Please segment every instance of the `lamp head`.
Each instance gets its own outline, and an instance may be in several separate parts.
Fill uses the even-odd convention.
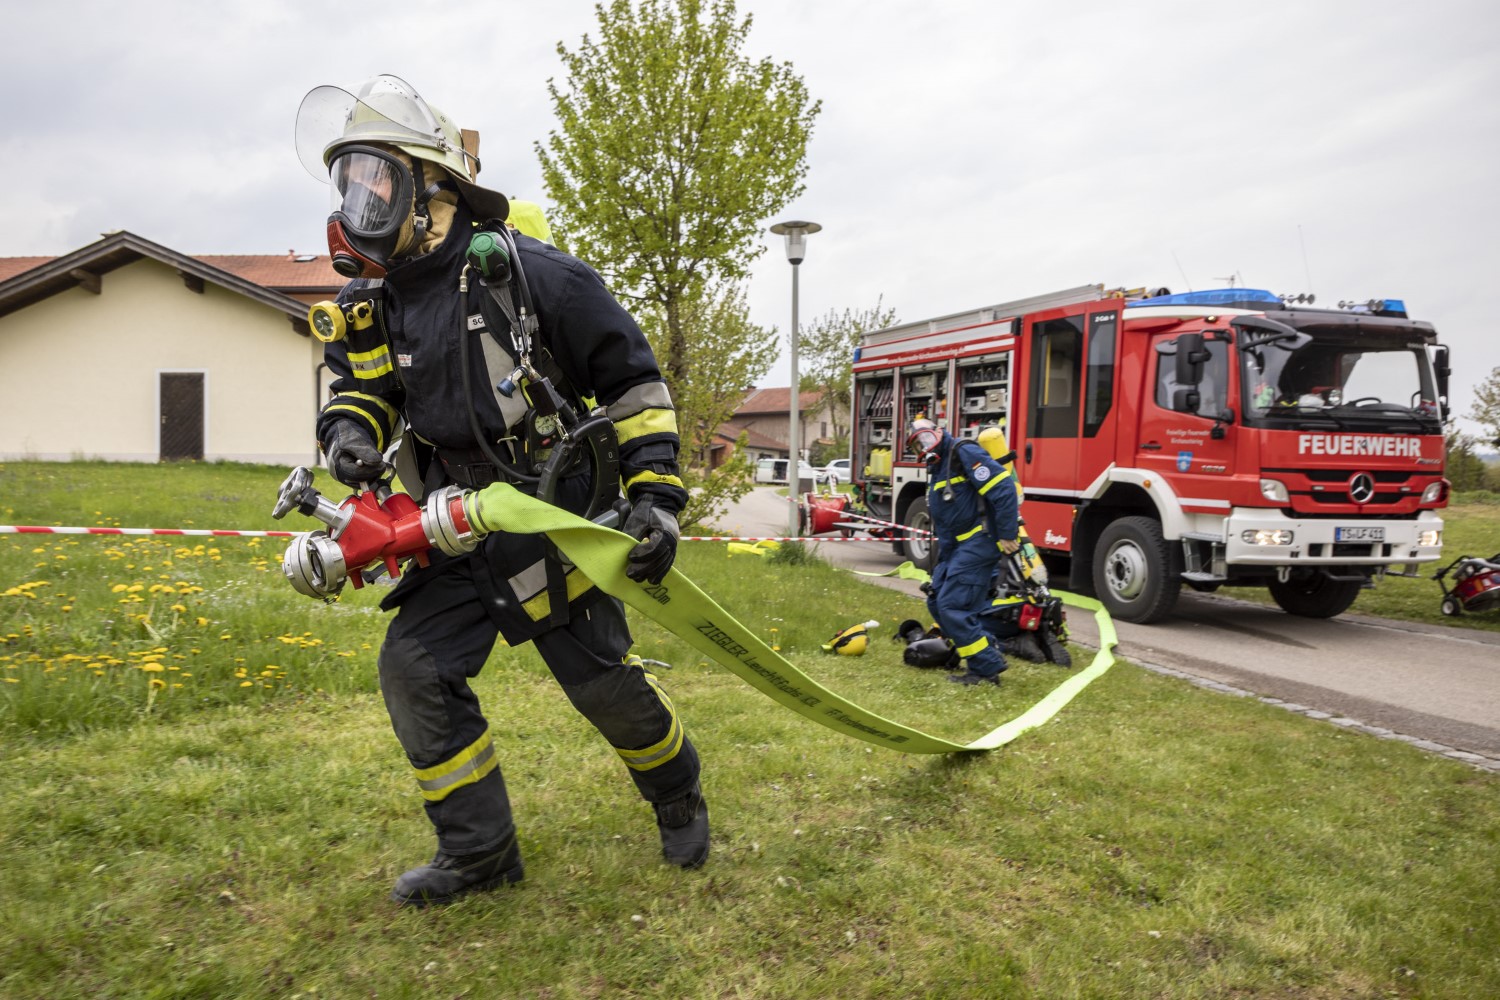
[[[786,251],[789,262],[794,266],[800,264],[805,257],[806,235],[818,232],[823,227],[815,222],[794,220],[774,224],[771,228],[771,232],[786,237]]]

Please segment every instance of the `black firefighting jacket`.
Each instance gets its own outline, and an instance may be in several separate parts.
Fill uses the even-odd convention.
[[[382,303],[376,324],[327,346],[324,357],[334,374],[333,397],[323,408],[317,427],[320,441],[333,420],[353,420],[384,451],[403,422],[418,440],[452,454],[477,453],[463,388],[461,337],[467,337],[471,367],[470,394],[482,430],[492,442],[516,438],[528,404],[518,391],[510,401],[496,395],[495,384],[515,366],[510,324],[472,273],[466,294],[459,287],[473,222],[461,204],[449,236],[434,252],[393,265],[383,282],[352,281],[339,296],[341,303],[375,296]],[[632,502],[648,492],[669,509],[679,513],[687,497],[677,473],[679,438],[671,398],[644,333],[588,265],[528,236],[514,234],[540,325],[534,360],[574,401],[591,400],[604,407],[618,434],[623,486]]]
[[[462,338],[468,338],[470,398],[482,431],[503,455],[515,455],[530,408],[520,390],[507,399],[494,386],[514,369],[516,348],[507,319],[472,272],[467,291],[459,290],[473,224],[467,206],[460,205],[449,236],[435,251],[391,266],[383,282],[353,281],[339,294],[341,303],[373,298],[379,302],[377,322],[327,346],[324,358],[334,374],[332,399],[323,407],[317,426],[321,442],[334,420],[352,420],[384,451],[402,426],[421,444],[419,472],[427,489],[446,481],[474,487],[447,460],[477,461],[479,455],[464,394]],[[632,503],[648,494],[666,509],[679,513],[688,498],[678,476],[679,435],[670,397],[644,333],[590,267],[544,243],[516,233],[515,239],[540,325],[532,360],[578,408],[584,399],[604,407],[618,435],[621,483]],[[487,537],[472,556],[477,587],[495,597],[485,603],[509,644],[518,644],[588,608],[604,595],[537,536],[498,532]],[[433,552],[431,567],[410,569],[381,605],[389,610],[440,572],[449,559]],[[576,512],[590,493],[587,475],[565,478],[558,503]]]

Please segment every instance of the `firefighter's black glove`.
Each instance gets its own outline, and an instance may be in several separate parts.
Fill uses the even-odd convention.
[[[369,436],[350,420],[338,420],[331,424],[322,443],[326,454],[328,471],[337,480],[347,486],[357,487],[364,483],[372,483],[382,478],[385,468],[383,456]]]
[[[636,501],[623,527],[623,532],[641,540],[628,554],[627,576],[637,582],[660,583],[674,562],[680,533],[676,515],[650,494],[645,494]]]

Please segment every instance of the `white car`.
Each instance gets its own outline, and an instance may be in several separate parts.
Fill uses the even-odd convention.
[[[846,458],[840,458],[829,462],[821,471],[821,478],[831,486],[836,486],[842,483],[852,482],[851,461]]]
[[[787,482],[787,459],[762,458],[758,461],[754,477],[755,483],[774,484]],[[825,477],[824,471],[811,466],[806,460],[800,460],[798,469],[800,479],[822,484]]]

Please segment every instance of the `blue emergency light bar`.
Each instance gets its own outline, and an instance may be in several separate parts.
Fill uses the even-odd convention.
[[[1240,288],[1198,291],[1157,296],[1128,302],[1126,308],[1149,306],[1192,306],[1234,308],[1254,308],[1270,305],[1281,306],[1282,302],[1279,296],[1267,290]]]

